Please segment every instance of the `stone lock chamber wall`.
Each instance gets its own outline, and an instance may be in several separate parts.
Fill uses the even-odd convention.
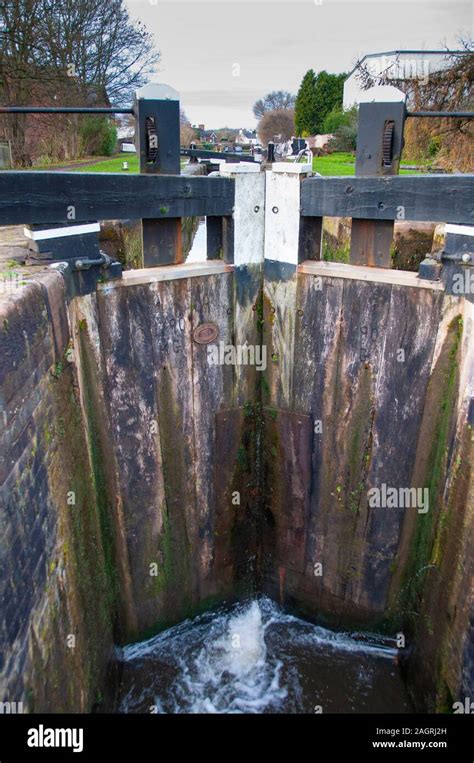
[[[265,175],[228,170],[236,180],[235,259],[233,267],[220,261],[125,272],[123,280],[99,285],[96,294],[66,302],[61,275],[51,272],[28,277],[26,285],[0,297],[1,490],[1,690],[3,701],[24,702],[27,710],[84,711],[99,703],[114,645],[142,637],[221,601],[263,591],[297,613],[335,627],[353,627],[405,633],[410,648],[407,675],[421,709],[447,709],[472,688],[472,547],[473,521],[472,436],[473,312],[465,300],[446,296],[439,284],[422,284],[411,274],[292,259],[299,233],[282,219],[265,226]],[[267,368],[208,364],[207,346],[196,341],[195,329],[205,322],[216,325],[223,345],[259,344],[267,348]],[[368,508],[367,489],[380,484],[429,487],[430,511]],[[289,197],[298,190],[300,178],[288,176]]]
[[[9,709],[19,707],[33,711],[86,711],[93,706],[104,681],[106,665],[112,650],[113,601],[111,580],[106,566],[98,492],[91,466],[77,379],[73,364],[68,361],[70,333],[63,280],[59,273],[48,272],[0,296],[0,396],[2,409],[0,440],[0,520],[1,534],[0,557],[0,599],[2,603],[0,624],[1,694]]]

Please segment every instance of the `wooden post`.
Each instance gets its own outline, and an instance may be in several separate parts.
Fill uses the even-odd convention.
[[[136,125],[136,145],[141,173],[162,174],[180,174],[179,105],[179,95],[175,90],[164,84],[150,84],[137,91],[134,106]],[[142,219],[142,234],[144,266],[148,267],[160,265],[177,264],[183,262],[181,218],[169,218],[157,219]]]
[[[393,87],[380,86],[368,90],[365,95],[367,101],[360,104],[359,114],[356,160],[356,176],[382,176],[398,174],[403,143],[404,122],[406,117],[405,94]],[[350,260],[351,264],[391,268],[390,250],[393,237],[394,222],[389,220],[377,221],[353,218],[352,225]]]
[[[222,259],[226,264],[233,264],[234,260],[234,222],[232,216],[206,216],[207,257],[208,260]]]

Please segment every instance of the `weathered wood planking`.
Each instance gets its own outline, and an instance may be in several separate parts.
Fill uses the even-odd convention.
[[[383,483],[396,487],[410,487],[413,467],[431,369],[431,365],[443,301],[443,293],[392,286],[384,350],[377,382],[377,394],[373,433],[373,453],[367,478],[368,487],[378,487]],[[363,559],[359,563],[360,576],[355,580],[349,595],[362,604],[367,603],[367,591],[373,586],[372,602],[380,611],[386,604],[388,589],[393,572],[393,564],[397,556],[404,513],[403,509],[381,509],[370,509],[365,533],[366,547]],[[400,361],[400,350],[404,351],[404,360]],[[408,512],[417,512],[416,508],[407,508]],[[413,485],[421,488],[427,485]]]
[[[170,218],[166,219],[142,219],[142,233],[143,263],[146,268],[163,265],[169,265],[182,264],[183,260],[182,223],[181,218]]]
[[[192,299],[190,278],[173,282],[156,283],[149,287],[152,340],[150,359],[154,370],[157,401],[157,424],[160,436],[162,464],[166,503],[163,507],[162,556],[162,585],[166,605],[158,610],[161,617],[166,615],[169,619],[178,607],[181,611],[197,603],[199,587],[198,557],[199,535],[194,478],[196,452],[193,434],[194,420],[193,402],[192,327],[189,319]]]
[[[313,437],[311,417],[303,414],[265,408],[264,413],[264,423],[265,429],[264,448],[265,490],[264,496],[265,516],[272,515],[275,521],[271,528],[265,531],[262,538],[263,550],[264,577],[267,583],[273,579],[272,595],[275,595],[275,568],[272,575],[272,567],[292,570],[303,574],[305,570],[305,550],[312,481],[311,476],[311,445]]]
[[[223,409],[216,414],[215,467],[216,510],[214,520],[215,537],[213,567],[213,587],[223,595],[235,597],[255,592],[258,571],[256,562],[259,550],[259,529],[261,522],[258,488],[259,484],[257,471],[258,451],[257,421],[254,415],[255,409],[248,406],[244,408]]]
[[[341,326],[342,299],[344,282],[340,279],[327,278],[318,280],[312,276],[298,279],[297,309],[303,312],[296,319],[296,337],[293,374],[294,383],[292,404],[295,411],[312,414],[313,427],[311,508],[308,518],[306,537],[306,562],[309,575],[315,563],[322,561],[326,535],[319,531],[319,525],[323,525],[324,519],[322,505],[318,499],[325,490],[325,465],[332,462],[334,455],[331,449],[326,459],[325,448],[330,430],[328,425],[332,417],[331,393],[335,386],[338,360],[338,343]],[[319,586],[320,578],[314,578],[314,585]]]
[[[224,591],[228,594],[236,594],[236,567],[247,563],[248,543],[246,548],[237,549],[235,541],[236,527],[242,524],[242,519],[248,516],[248,507],[251,502],[250,491],[246,480],[241,479],[237,473],[238,451],[241,444],[240,434],[243,429],[243,409],[234,408],[221,410],[216,413],[216,427],[214,469],[215,503],[216,511],[212,525],[217,540],[215,544],[212,564],[213,572],[212,578],[208,583],[214,591]],[[233,492],[238,491],[239,501],[233,500]]]
[[[106,373],[113,445],[116,455],[125,538],[139,631],[185,616],[206,596],[221,594],[220,571],[215,569],[214,558],[220,563],[229,558],[229,537],[220,538],[217,529],[221,513],[228,508],[220,504],[215,488],[216,448],[216,413],[232,406],[234,383],[232,365],[209,365],[206,346],[193,341],[193,330],[202,322],[214,322],[219,328],[219,341],[231,345],[233,318],[231,309],[233,294],[232,272],[223,272],[215,275],[126,285],[109,291],[102,290],[99,297],[102,351]],[[156,564],[156,574],[149,575],[151,564]],[[227,544],[225,549],[216,551],[216,544]]]
[[[198,521],[199,543],[198,563],[200,582],[209,584],[213,571],[213,559],[215,543],[221,542],[215,535],[216,514],[229,508],[217,505],[214,478],[215,460],[219,458],[216,448],[215,418],[220,409],[232,407],[234,366],[228,365],[213,365],[209,363],[208,349],[210,345],[199,344],[193,341],[191,348],[193,385],[191,394],[195,455],[193,478],[196,500],[196,508]],[[232,308],[233,294],[232,273],[193,279],[191,283],[192,326],[194,331],[201,323],[213,323],[218,327],[219,335],[213,345],[218,346],[222,342],[224,346],[232,344],[232,329],[233,325]],[[210,591],[205,589],[207,596]]]
[[[21,172],[5,171],[0,174],[0,225],[28,224],[50,222],[77,222],[94,220],[190,217],[208,215],[231,215],[234,202],[234,182],[228,178],[169,175],[121,175],[114,173],[93,173]]]
[[[353,559],[358,559],[364,554],[364,528],[366,505],[366,477],[368,461],[372,455],[372,431],[377,401],[376,385],[384,346],[391,287],[384,284],[353,282],[344,285],[341,316],[341,330],[339,336],[338,363],[332,395],[332,408],[329,422],[328,442],[323,435],[323,446],[325,458],[323,483],[319,498],[326,523],[324,531],[329,542],[324,550],[323,584],[341,599],[345,600],[352,580],[359,573]],[[326,581],[327,571],[330,578]]]
[[[263,336],[263,343],[266,347],[268,367],[265,376],[263,395],[263,403],[270,403],[278,408],[285,409],[290,408],[291,400],[291,388],[293,377],[292,369],[294,354],[294,341],[296,317],[296,271],[293,269],[293,275],[286,279],[279,280],[271,276],[265,279],[263,293],[264,297],[263,312],[264,325]],[[268,262],[265,262],[266,276],[268,275]]]
[[[391,268],[391,246],[393,238],[393,231],[394,223],[390,220],[378,220],[378,221],[354,218],[352,222],[351,231],[351,238],[350,261],[352,265],[366,265],[376,267]]]
[[[323,235],[323,217],[300,217],[299,243],[298,252],[298,262],[300,263],[308,260],[321,261],[321,254]]]
[[[236,346],[243,346],[247,345],[255,349],[261,345],[262,325],[262,309],[260,297],[263,269],[261,264],[241,265],[235,268],[233,281],[234,287],[234,341]],[[244,365],[235,367],[234,382],[234,404],[239,407],[257,399],[262,372],[257,369],[256,365]],[[269,356],[264,356],[267,366],[270,361]]]
[[[305,535],[305,576],[296,573],[290,552],[285,567],[286,593],[308,613],[331,613],[333,618],[368,617],[384,612],[393,565],[397,551],[404,511],[393,509],[368,509],[367,490],[373,486],[409,487],[442,299],[442,292],[381,283],[320,277],[299,273],[290,409],[311,415],[314,428],[312,455],[310,510]],[[282,500],[272,508],[277,524],[288,511]],[[281,473],[285,467],[279,454],[274,473]],[[314,566],[317,562],[323,565],[322,576],[314,576]],[[277,405],[279,391],[272,387],[271,404]],[[397,351],[404,349],[404,362],[397,361]],[[273,589],[277,572],[274,568]]]
[[[210,215],[206,217],[206,242],[207,260],[220,260],[223,255],[224,248],[223,235],[223,222],[221,217],[215,217]]]
[[[155,562],[161,567],[159,555],[165,499],[160,437],[151,424],[158,419],[158,409],[156,401],[148,295],[148,286],[138,285],[98,295],[101,347],[105,372],[105,392],[111,425],[112,448],[115,452],[120,493],[117,497],[124,526],[123,531],[133,591],[133,599],[139,631],[149,626],[157,618],[153,608],[152,582],[157,579],[150,576],[150,564]]]
[[[306,216],[335,216],[381,220],[392,220],[401,219],[417,221],[447,222],[473,224],[474,218],[474,174],[462,175],[433,175],[378,177],[345,177],[341,178],[323,177],[305,179],[302,183],[301,204],[301,215]]]
[[[351,559],[355,546],[361,554],[361,539],[357,527],[357,516],[363,503],[364,493],[361,486],[366,468],[365,458],[370,445],[376,375],[383,345],[383,326],[387,318],[390,287],[383,284],[347,283],[336,279],[322,280],[322,290],[314,289],[318,282],[313,279],[299,280],[298,307],[304,314],[298,326],[295,348],[294,408],[308,406],[321,432],[315,431],[315,486],[313,495],[306,574],[313,577],[315,586],[320,586],[323,605],[328,603],[327,593],[344,601],[348,581],[353,573]],[[303,319],[312,315],[323,312],[321,324]],[[313,566],[318,563],[323,564],[323,574],[315,578]],[[313,373],[322,377],[318,385],[313,382]],[[323,327],[323,341],[319,335],[319,324]]]

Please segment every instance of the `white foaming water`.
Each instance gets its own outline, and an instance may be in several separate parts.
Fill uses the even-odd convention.
[[[266,708],[277,706],[286,695],[286,690],[280,687],[279,678],[281,664],[280,660],[267,660],[267,656],[261,610],[257,602],[253,602],[248,608],[235,616],[225,618],[225,623],[215,621],[214,626],[226,625],[225,631],[220,637],[208,639],[190,665],[187,658],[180,658],[179,662],[182,672],[176,686],[177,701],[172,711],[196,713],[229,713],[258,712]]]
[[[264,664],[266,656],[266,649],[260,608],[257,602],[253,602],[246,612],[230,619],[228,627],[228,633],[221,643],[224,654],[223,664],[234,676],[242,676]]]
[[[381,694],[385,694],[387,678],[394,677],[395,687],[394,694],[398,710],[403,712],[403,701],[391,663],[396,651],[387,647],[356,640],[348,634],[335,633],[283,613],[273,601],[263,597],[258,600],[236,606],[230,612],[222,609],[184,622],[147,641],[128,646],[123,651],[123,676],[120,712],[205,713],[314,712],[314,705],[324,703],[327,711],[341,711],[340,704],[346,702],[349,712],[356,707],[360,697],[363,711],[378,691],[377,682],[381,684]],[[382,699],[374,706],[384,712]]]

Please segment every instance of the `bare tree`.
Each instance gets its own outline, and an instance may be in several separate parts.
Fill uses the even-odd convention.
[[[290,109],[293,109],[295,104],[295,96],[287,91],[273,91],[254,103],[253,110],[254,116],[258,119],[262,118],[264,114],[270,111]]]
[[[154,40],[143,24],[131,20],[123,0],[13,0],[0,6],[0,25],[2,29],[0,97],[5,105],[45,104],[78,105],[123,105],[131,101],[134,90],[143,85],[156,68],[161,56],[154,46]],[[28,151],[25,141],[27,121],[23,115],[4,117],[2,121],[12,141],[15,160],[26,164]],[[56,117],[52,129],[72,136],[77,148],[77,134],[80,118],[62,118],[62,125]]]
[[[197,140],[197,136],[195,131],[189,123],[180,124],[180,145],[184,147],[189,147],[190,143]]]
[[[294,110],[286,109],[272,111],[266,112],[260,121],[258,125],[257,131],[261,142],[265,145],[278,136],[278,142],[287,142],[295,133],[295,121]]]
[[[42,0],[18,0],[14,2],[7,2],[0,7],[1,44],[0,49],[0,96],[3,104],[25,105],[31,102],[35,84],[41,77],[41,69],[40,52],[34,42],[34,30],[37,26],[41,12]],[[14,162],[24,163],[26,159],[25,152],[25,119],[20,115],[2,119],[5,135],[11,139]]]

